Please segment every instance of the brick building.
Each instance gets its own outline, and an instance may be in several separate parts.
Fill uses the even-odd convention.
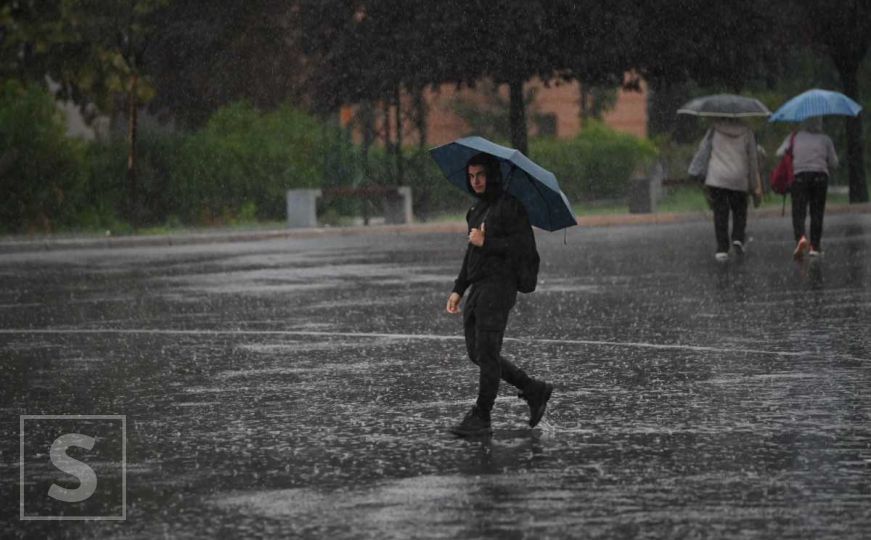
[[[533,108],[538,115],[545,117],[547,134],[562,138],[574,136],[581,130],[580,107],[580,85],[576,82],[551,83],[548,87],[536,79],[525,84],[525,90],[535,89],[535,100]],[[445,84],[434,90],[429,88],[422,94],[428,108],[427,139],[428,146],[437,146],[468,134],[471,128],[453,109],[452,105],[458,98],[468,103],[482,102],[486,99],[479,88],[458,88],[452,84]],[[614,129],[640,137],[647,136],[647,89],[642,80],[639,91],[618,89],[614,106],[603,115],[604,123]],[[403,145],[417,144],[417,135],[410,121],[406,119],[403,123]],[[341,112],[342,123],[346,125],[351,122],[355,112],[354,108],[346,107]],[[529,122],[530,136],[538,135],[538,126],[533,122]],[[411,98],[403,95],[403,110],[411,108]],[[391,128],[395,135],[395,111],[390,111]],[[499,94],[507,100],[507,85],[501,85]],[[359,141],[359,133],[354,137]]]

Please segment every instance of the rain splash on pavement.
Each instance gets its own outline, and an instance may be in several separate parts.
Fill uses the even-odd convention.
[[[525,404],[503,385],[494,410],[494,438],[468,441],[447,436],[445,428],[460,419],[475,398],[476,369],[464,356],[460,319],[444,314],[444,304],[465,245],[463,235],[371,235],[175,247],[0,254],[0,330],[3,481],[2,536],[49,535],[136,537],[242,535],[365,537],[620,537],[863,538],[871,526],[871,218],[866,214],[827,217],[824,259],[793,263],[787,220],[751,220],[748,254],[723,265],[713,261],[713,232],[709,223],[579,230],[537,236],[543,261],[539,291],[518,298],[503,352],[532,374],[557,385],[547,415],[539,429],[527,428]],[[127,521],[17,521],[19,414],[120,414],[127,420]]]

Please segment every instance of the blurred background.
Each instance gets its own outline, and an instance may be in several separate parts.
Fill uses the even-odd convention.
[[[0,234],[159,232],[189,227],[273,226],[285,219],[285,190],[309,187],[336,194],[393,186],[410,186],[417,220],[459,219],[465,197],[445,182],[427,153],[430,148],[473,133],[520,149],[555,174],[579,214],[623,211],[630,178],[658,165],[665,173],[666,193],[659,210],[702,210],[705,204],[696,187],[685,182],[687,164],[708,124],[702,119],[675,115],[681,104],[696,96],[727,91],[758,98],[773,110],[798,93],[815,87],[841,91],[866,107],[871,101],[871,5],[864,1],[733,0],[729,2],[613,0],[434,1],[414,0],[257,0],[217,2],[202,0],[1,0],[0,5]],[[858,118],[826,118],[825,130],[835,142],[842,164],[832,183],[830,202],[867,202],[867,126]],[[326,196],[319,200],[320,221],[332,225],[353,224],[378,212],[377,202],[364,196]],[[793,126],[751,121],[766,155],[765,172],[775,165],[774,151]]]

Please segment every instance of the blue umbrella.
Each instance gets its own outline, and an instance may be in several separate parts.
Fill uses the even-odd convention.
[[[799,122],[811,117],[831,115],[857,116],[862,109],[860,105],[848,97],[838,92],[829,91],[818,89],[811,89],[791,99],[782,106],[769,118],[769,122],[781,121],[790,122]]]
[[[465,192],[469,193],[468,188],[466,164],[470,158],[481,152],[489,154],[499,159],[505,189],[522,203],[526,210],[531,224],[547,231],[553,231],[577,225],[577,220],[565,195],[561,190],[554,174],[541,167],[517,150],[499,145],[481,137],[474,136],[459,139],[451,143],[431,149],[431,155],[450,182]]]

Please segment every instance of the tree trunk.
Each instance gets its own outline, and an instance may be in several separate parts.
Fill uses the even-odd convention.
[[[396,184],[400,186],[404,185],[404,172],[402,148],[403,142],[403,136],[401,96],[399,84],[394,89],[395,123],[396,142],[395,147],[396,179]]]
[[[869,194],[865,176],[863,138],[862,112],[856,117],[847,117],[845,126],[847,142],[847,155],[849,171],[849,203],[861,203],[869,201]],[[840,64],[838,67],[845,95],[860,103],[858,77],[858,64],[846,66]]]
[[[579,82],[579,117],[582,130],[584,126],[588,117],[589,111],[588,113],[589,105],[588,92],[585,84]]]
[[[364,185],[370,183],[371,173],[371,169],[369,161],[369,153],[375,138],[374,117],[374,111],[371,102],[367,100],[363,100],[360,104],[357,113],[357,119],[360,124],[362,133],[362,150],[361,154],[363,177],[362,182]],[[362,200],[362,207],[363,221],[365,226],[369,225],[370,218],[369,199],[364,197]]]
[[[509,83],[510,106],[509,109],[509,116],[511,135],[511,142],[513,147],[528,156],[527,126],[525,106],[523,92],[523,80],[514,80]]]
[[[0,179],[5,175],[7,171],[11,169],[20,154],[17,148],[12,148],[4,150],[0,154]]]
[[[427,152],[428,140],[428,116],[429,108],[424,96],[424,87],[417,87],[413,93],[413,105],[414,125],[418,138],[417,154],[411,174],[417,176],[422,174],[420,162],[420,156]],[[414,212],[416,218],[427,221],[430,213],[431,189],[426,183],[420,183],[415,187],[414,200]]]
[[[386,174],[392,177],[395,175],[395,170],[392,170],[390,159],[394,154],[394,150],[391,116],[391,100],[385,99],[381,102],[382,118],[382,138],[384,143],[385,155],[384,169]],[[396,178],[380,178],[378,184],[393,183]]]
[[[364,100],[360,104],[357,113],[357,119],[360,125],[362,136],[362,153],[361,153],[364,182],[368,181],[371,174],[369,159],[369,153],[375,137],[374,128],[374,113],[371,102]]]
[[[422,153],[426,151],[428,136],[428,108],[423,93],[423,89],[416,89],[414,93],[414,102],[415,126],[418,133],[418,151]]]
[[[138,74],[134,73],[132,77],[128,98],[128,154],[127,171],[128,193],[128,218],[132,227],[135,229],[138,225],[138,209],[137,192],[138,190],[136,172],[136,145],[138,114],[138,108],[136,99],[138,82]]]

